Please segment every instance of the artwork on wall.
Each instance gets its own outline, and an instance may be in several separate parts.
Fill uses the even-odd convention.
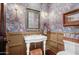
[[[27,29],[28,31],[33,30],[31,31],[35,30],[39,30],[40,28],[40,11],[35,10],[27,8]]]
[[[79,9],[78,9],[65,13],[64,13],[63,17],[64,16],[63,22],[64,20],[64,26],[79,26]]]

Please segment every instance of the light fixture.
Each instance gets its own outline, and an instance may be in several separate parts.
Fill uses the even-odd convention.
[[[41,14],[43,18],[46,18],[48,15],[48,13],[46,12],[42,12]]]
[[[18,7],[16,3],[15,5],[15,11],[16,15],[15,20],[17,20],[17,12],[18,8],[17,10]]]
[[[5,6],[7,3],[4,3]]]
[[[16,3],[15,5],[15,11],[16,9],[16,12],[18,7]]]

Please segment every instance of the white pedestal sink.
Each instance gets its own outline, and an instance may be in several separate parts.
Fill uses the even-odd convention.
[[[43,46],[44,54],[45,56],[45,52],[46,44],[47,36],[41,35],[42,34],[38,35],[34,35],[24,36],[25,44],[26,42],[27,52],[26,50],[27,54],[28,55],[29,55],[30,45],[30,43],[40,42],[43,41]]]

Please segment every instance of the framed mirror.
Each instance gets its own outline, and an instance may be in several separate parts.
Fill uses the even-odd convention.
[[[39,31],[40,29],[40,11],[27,8],[27,30],[30,31]]]
[[[64,13],[63,18],[63,22],[64,26],[79,26],[79,9],[75,9],[77,10],[70,11],[66,13]]]

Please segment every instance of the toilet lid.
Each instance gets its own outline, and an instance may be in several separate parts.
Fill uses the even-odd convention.
[[[61,51],[56,54],[58,55],[73,55],[75,54],[71,53],[65,51]]]

